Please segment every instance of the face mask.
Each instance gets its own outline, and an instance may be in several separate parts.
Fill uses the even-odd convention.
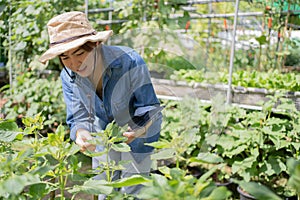
[[[96,48],[94,48],[87,56],[86,58],[81,65],[78,72],[77,73],[82,77],[86,77],[90,76],[93,72],[95,67],[95,58]]]

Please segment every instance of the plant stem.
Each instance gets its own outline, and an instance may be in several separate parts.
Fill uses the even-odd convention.
[[[60,184],[59,182],[60,186],[61,194],[61,199],[63,200],[64,198],[64,182],[63,175],[60,175],[59,180]]]
[[[179,168],[179,157],[177,153],[176,154],[176,168]]]
[[[109,147],[107,147],[108,150],[106,154],[106,173],[107,181],[110,182],[112,181],[109,179],[111,179],[110,175],[109,160]]]

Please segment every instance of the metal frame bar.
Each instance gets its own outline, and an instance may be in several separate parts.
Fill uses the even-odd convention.
[[[231,92],[232,78],[233,65],[234,61],[235,49],[235,44],[236,38],[235,40],[236,33],[237,21],[238,17],[239,5],[239,0],[236,0],[235,8],[234,25],[234,29],[232,35],[233,33],[232,39],[233,37],[231,45],[230,62],[229,71],[228,84],[227,97],[226,102],[227,104],[231,104],[232,100]]]

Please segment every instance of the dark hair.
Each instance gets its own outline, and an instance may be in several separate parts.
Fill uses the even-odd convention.
[[[86,51],[90,52],[96,47],[96,43],[94,42],[87,42],[81,46],[79,47],[85,50]]]
[[[97,43],[95,42],[86,42],[86,43],[80,46],[79,48],[81,48],[88,52],[90,52],[96,47]],[[60,63],[63,68],[64,66],[60,56],[58,56],[59,58]]]

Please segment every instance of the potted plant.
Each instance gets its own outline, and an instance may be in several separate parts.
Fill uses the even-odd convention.
[[[300,162],[299,158],[298,160],[292,158],[287,161],[288,170],[290,175],[290,177],[288,181],[288,185],[295,189],[297,194],[298,200],[300,200]]]
[[[299,134],[300,128],[298,124],[299,114],[296,109],[294,104],[290,101],[281,97],[279,94],[269,98],[271,100],[264,104],[261,111],[252,111],[242,115],[238,115],[238,120],[234,123],[228,123],[224,131],[217,134],[211,132],[206,135],[205,141],[211,147],[211,152],[221,157],[226,164],[231,168],[231,172],[234,178],[243,180],[247,182],[253,181],[265,185],[279,195],[283,197],[292,196],[292,189],[287,186],[288,174],[286,163],[287,159],[295,157],[300,147],[299,143],[300,139]],[[278,101],[282,102],[276,108]]]

